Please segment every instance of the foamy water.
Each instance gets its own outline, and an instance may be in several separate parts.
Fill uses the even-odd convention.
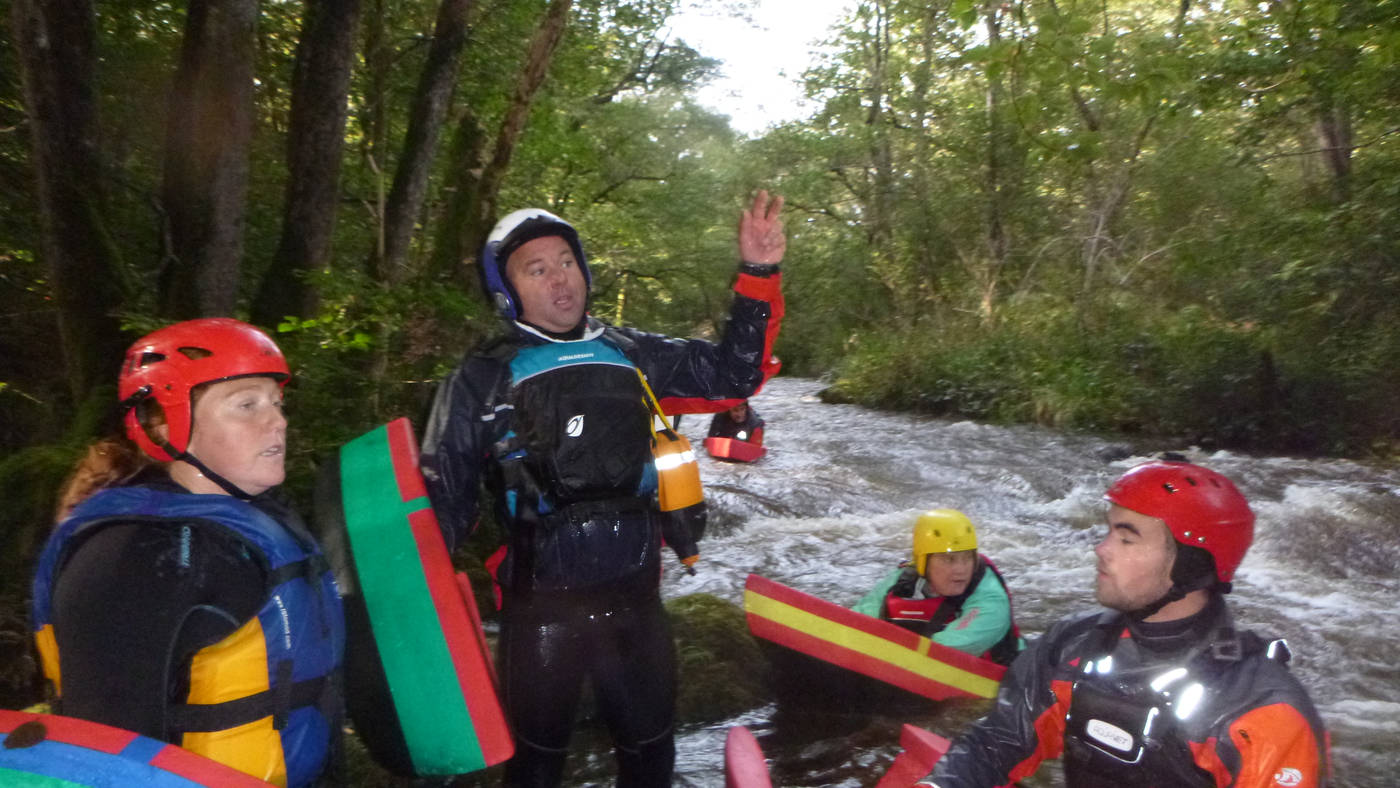
[[[780,378],[752,401],[767,422],[768,457],[750,466],[701,460],[712,515],[697,576],[668,571],[663,592],[669,597],[705,591],[739,604],[746,574],[754,572],[844,605],[853,602],[909,551],[909,528],[916,513],[935,506],[962,509],[978,524],[983,551],[992,556],[1012,586],[1019,624],[1029,634],[1038,634],[1060,617],[1092,606],[1093,546],[1102,533],[1103,489],[1142,457],[1107,462],[1111,441],[1028,427],[996,427],[819,403],[817,381]],[[1344,461],[1316,461],[1203,452],[1161,445],[1232,477],[1250,499],[1258,516],[1257,539],[1236,578],[1232,601],[1241,625],[1290,641],[1294,671],[1310,691],[1334,739],[1335,785],[1360,788],[1400,785],[1400,766],[1400,628],[1395,617],[1400,559],[1400,471]],[[896,751],[899,719],[869,721],[854,731],[805,731],[791,736],[769,707],[733,721],[758,731],[768,756],[806,785],[873,786]],[[677,785],[722,786],[722,744],[726,725],[680,732]],[[912,721],[953,736],[977,711],[958,705]],[[685,417],[681,428],[698,447],[709,417]],[[1059,785],[1058,769],[1044,769],[1032,785]]]

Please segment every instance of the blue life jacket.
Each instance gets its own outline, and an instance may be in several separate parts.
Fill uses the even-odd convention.
[[[337,682],[344,649],[344,621],[336,583],[323,555],[309,536],[299,538],[294,530],[247,502],[228,496],[169,492],[142,486],[103,489],[78,506],[54,531],[41,554],[33,586],[32,618],[44,672],[61,700],[62,688],[58,648],[52,620],[53,588],[64,561],[86,536],[109,524],[134,522],[220,528],[237,538],[268,573],[265,600],[258,613],[223,640],[198,651],[190,661],[186,703],[167,705],[171,740],[185,748],[277,785],[300,786],[312,783],[328,764],[333,739],[339,736],[340,698]]]

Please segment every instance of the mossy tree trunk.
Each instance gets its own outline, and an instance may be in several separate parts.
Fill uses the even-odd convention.
[[[118,255],[104,225],[104,197],[94,90],[95,24],[93,5],[85,0],[15,0],[11,10],[12,31],[20,63],[32,141],[32,155],[41,221],[42,252],[47,266],[68,386],[75,407],[93,387],[110,379],[121,357],[124,343],[115,311],[123,301]]]
[[[287,179],[281,236],[271,267],[265,272],[252,311],[254,321],[273,328],[285,316],[308,317],[316,312],[316,294],[306,275],[330,265],[347,113],[347,96],[355,51],[355,35],[360,16],[361,0],[308,0],[294,67],[290,125],[287,146]]]
[[[244,244],[244,225],[252,125],[254,66],[258,6],[256,0],[192,0],[189,5],[180,60],[173,86],[167,130],[162,201],[168,225],[168,247],[161,279],[160,311],[166,317],[179,319],[232,314],[237,304],[240,267]]]

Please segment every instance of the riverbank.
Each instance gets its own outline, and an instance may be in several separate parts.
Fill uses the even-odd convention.
[[[1319,348],[1302,337],[1281,337],[1258,326],[1223,323],[1194,308],[1168,313],[1106,311],[1091,319],[1070,309],[1007,309],[993,326],[967,316],[953,316],[855,338],[829,377],[833,384],[821,394],[823,401],[999,424],[1031,424],[1115,438],[1127,444],[1171,448],[1190,446],[1295,456],[1361,458],[1396,463],[1400,458],[1400,347],[1364,337],[1336,338]]]

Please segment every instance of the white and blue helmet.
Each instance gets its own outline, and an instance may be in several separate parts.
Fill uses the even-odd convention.
[[[490,295],[498,311],[510,321],[520,317],[519,299],[506,274],[506,265],[510,255],[525,243],[541,237],[556,236],[563,238],[570,246],[581,269],[586,286],[591,290],[591,275],[577,231],[569,223],[549,212],[539,208],[524,208],[513,212],[499,220],[488,236],[482,252],[481,271],[485,289]]]

